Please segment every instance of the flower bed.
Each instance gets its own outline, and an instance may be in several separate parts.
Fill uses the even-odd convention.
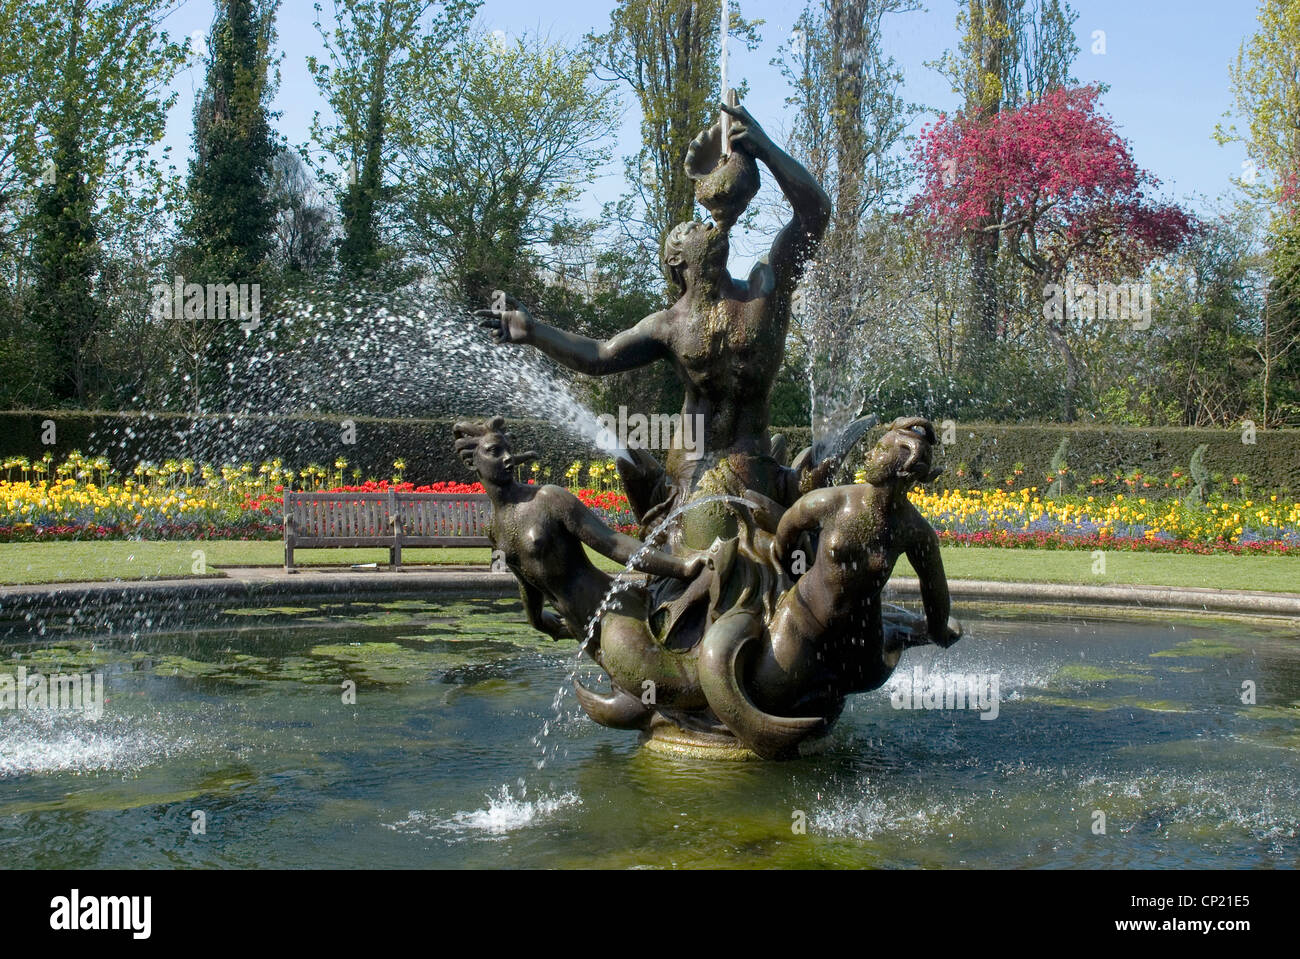
[[[1152,551],[1295,554],[1300,551],[1300,504],[1281,502],[1274,495],[1262,501],[1214,499],[1198,506],[1175,498],[1149,502],[1145,497],[1069,495],[1051,499],[1043,498],[1036,487],[1015,490],[915,490],[910,497],[945,542],[1022,548],[1137,549]]]
[[[161,465],[141,464],[128,479],[113,474],[103,460],[91,460],[74,454],[56,467],[49,458],[34,465],[22,459],[5,460],[0,466],[6,475],[0,478],[0,542],[99,539],[185,540],[196,539],[279,539],[282,535],[282,494],[286,488],[330,492],[378,492],[390,489],[405,492],[482,495],[481,483],[443,482],[418,486],[401,480],[401,460],[394,464],[397,474],[390,480],[345,483],[346,460],[337,460],[333,472],[317,466],[295,472],[274,461],[255,467],[249,464],[216,467],[175,460]],[[634,532],[636,528],[624,495],[611,489],[574,489],[580,499],[619,531]]]
[[[49,457],[35,464],[15,458],[0,464],[0,542],[83,539],[278,539],[281,535],[282,494],[285,489],[366,492],[389,490],[470,495],[483,493],[481,484],[450,481],[417,486],[403,480],[400,459],[391,479],[347,482],[345,459],[335,461],[332,471],[316,465],[296,472],[278,462],[217,466],[181,461],[139,465],[128,478],[112,474],[105,462],[72,455],[57,467]],[[1114,494],[1045,496],[1037,487],[988,490],[914,490],[912,500],[946,543],[1017,548],[1135,550],[1164,552],[1291,555],[1300,552],[1300,504],[1269,496],[1258,499],[1215,497],[1203,504]],[[613,487],[618,478],[611,462],[573,465],[563,478],[581,501],[617,530],[634,534],[638,531],[625,494]],[[531,471],[529,482],[546,482],[546,472]]]

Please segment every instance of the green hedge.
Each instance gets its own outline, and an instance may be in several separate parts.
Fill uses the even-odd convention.
[[[0,411],[0,457],[25,456],[34,461],[51,451],[58,462],[75,449],[88,456],[105,455],[118,472],[127,472],[140,462],[191,457],[200,462],[217,463],[261,462],[277,458],[296,470],[315,462],[330,468],[338,457],[347,460],[346,474],[358,468],[363,477],[384,478],[392,476],[394,460],[406,462],[405,478],[419,485],[444,480],[471,480],[472,475],[453,452],[452,431],[456,418],[408,419],[350,417],[355,426],[355,443],[344,443],[344,416],[247,416],[128,413],[88,411]],[[542,420],[510,419],[508,425],[519,451],[536,450],[553,478],[559,478],[575,460],[590,461],[598,458],[594,450],[582,441]],[[807,443],[809,429],[785,429],[795,452]],[[46,423],[53,421],[56,443],[42,444]]]
[[[37,412],[0,412],[0,455],[39,458],[49,450],[60,460],[75,448],[88,455],[106,455],[117,469],[126,471],[140,461],[190,457],[207,462],[258,462],[278,457],[297,470],[313,462],[329,466],[340,456],[365,476],[388,477],[397,458],[407,462],[406,478],[419,484],[471,476],[452,451],[452,419],[388,419],[355,417],[356,443],[343,443],[343,417],[279,416],[205,416],[67,411]],[[1066,440],[1067,488],[1088,483],[1090,477],[1139,470],[1164,482],[1175,469],[1187,474],[1196,448],[1205,444],[1204,464],[1217,483],[1225,483],[1234,473],[1246,476],[1252,489],[1300,495],[1300,431],[1258,431],[1254,445],[1243,443],[1240,431],[1222,430],[1038,425],[956,424],[954,441],[941,447],[936,458],[947,469],[936,485],[945,488],[990,488],[999,486],[1018,462],[1026,467],[1022,485],[1046,485],[1043,478],[1063,436]],[[590,461],[596,454],[581,441],[543,421],[515,419],[509,423],[520,449],[535,449],[556,477],[575,460]],[[777,428],[773,431],[785,434],[792,455],[809,442],[807,427]],[[49,419],[55,423],[56,444],[42,445],[43,424]],[[863,451],[881,433],[879,428],[863,441]],[[1165,495],[1164,487],[1142,491],[1147,496]],[[966,476],[957,476],[959,465],[965,464]]]
[[[1212,489],[1230,486],[1232,475],[1245,476],[1247,490],[1293,495],[1300,494],[1300,430],[1258,430],[1253,444],[1245,443],[1240,430],[1043,425],[956,424],[954,441],[943,446],[936,459],[947,471],[935,484],[941,488],[986,489],[1001,486],[1018,462],[1024,465],[1024,474],[1017,485],[1045,487],[1047,470],[1063,438],[1067,441],[1064,458],[1068,471],[1064,487],[1071,492],[1082,486],[1091,489],[1090,480],[1096,474],[1109,480],[1103,490],[1126,491],[1130,488],[1112,481],[1115,474],[1139,471],[1157,483],[1149,488],[1138,487],[1139,493],[1153,498],[1180,494],[1163,488],[1176,470],[1187,477],[1195,450],[1204,444],[1203,462],[1210,475]],[[966,476],[957,475],[964,463]]]

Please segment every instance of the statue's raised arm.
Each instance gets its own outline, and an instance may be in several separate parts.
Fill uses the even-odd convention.
[[[722,107],[731,117],[729,141],[733,149],[741,150],[767,166],[793,209],[793,216],[773,242],[766,260],[773,271],[777,295],[788,296],[792,293],[806,263],[814,255],[831,219],[832,205],[829,196],[813,176],[799,163],[773,142],[744,107],[723,103]]]

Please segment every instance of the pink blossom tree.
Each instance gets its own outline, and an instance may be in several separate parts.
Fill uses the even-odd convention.
[[[1098,282],[1115,282],[1141,274],[1155,258],[1175,251],[1197,227],[1193,218],[1179,207],[1152,200],[1149,195],[1159,182],[1137,165],[1109,119],[1098,112],[1099,90],[1095,87],[1053,90],[1023,107],[983,117],[943,116],[923,129],[914,152],[923,174],[923,187],[908,209],[923,216],[932,233],[956,239],[975,231],[999,234],[1006,248],[1045,290],[1080,269],[1096,275]],[[1074,418],[1073,398],[1082,372],[1069,338],[1069,316],[1053,317],[1044,311],[1045,330],[1066,368],[1066,420]]]

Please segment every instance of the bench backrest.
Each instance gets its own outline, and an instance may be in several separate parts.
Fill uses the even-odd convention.
[[[489,498],[482,494],[444,494],[393,492],[299,492],[285,491],[284,510],[298,536],[324,538],[393,537],[392,516],[399,517],[404,539],[423,539],[443,537],[487,537],[490,529],[492,510]]]
[[[487,495],[477,495],[397,493],[397,503],[404,537],[412,538],[447,537],[487,537],[492,517],[492,508]]]
[[[285,517],[292,520],[294,529],[299,535],[320,538],[341,537],[392,536],[390,521],[392,498],[388,492],[351,493],[309,492],[286,492],[284,496]]]

